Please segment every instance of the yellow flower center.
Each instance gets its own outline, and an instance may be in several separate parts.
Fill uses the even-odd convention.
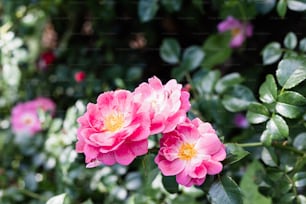
[[[183,143],[180,148],[179,150],[178,157],[183,160],[189,160],[193,158],[195,155],[196,157],[197,152],[194,146],[194,144],[184,143]]]
[[[231,34],[233,37],[237,35],[241,32],[239,28],[235,28],[231,30]]]
[[[29,125],[33,123],[31,122],[33,122],[31,118],[27,117],[23,119],[23,123],[26,125]]]
[[[115,112],[110,114],[105,118],[104,123],[104,128],[109,131],[112,132],[114,132],[121,128],[122,128],[122,127],[124,123],[124,115],[121,113],[119,113]]]

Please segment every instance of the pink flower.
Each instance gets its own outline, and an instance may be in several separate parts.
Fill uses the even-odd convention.
[[[39,97],[32,101],[35,105],[36,109],[41,109],[46,112],[48,112],[52,115],[54,115],[56,106],[54,102],[51,99],[43,97]]]
[[[178,84],[175,79],[168,81],[164,86],[158,78],[154,76],[147,81],[150,83],[142,83],[134,90],[135,100],[142,104],[142,109],[150,114],[151,124],[151,134],[154,134],[164,132],[169,132],[175,129],[176,125],[186,120],[186,112],[190,109],[189,94],[187,91],[182,91],[182,85]]]
[[[24,134],[33,135],[42,130],[41,129],[41,124],[38,117],[34,104],[30,102],[26,102],[24,103],[20,103],[13,108],[12,111],[11,121],[12,125],[12,129],[15,134]]]
[[[97,100],[97,104],[89,103],[87,106],[87,110],[84,115],[78,118],[79,127],[78,130],[78,140],[76,144],[76,151],[85,154],[85,162],[88,163],[86,167],[94,167],[102,163],[108,165],[112,165],[116,163],[127,165],[131,163],[136,157],[147,153],[148,149],[148,137],[150,133],[150,122],[148,114],[140,110],[140,104],[133,101],[133,95],[131,92],[124,90],[118,90],[102,93]]]
[[[228,16],[225,20],[218,24],[218,31],[222,33],[222,32],[231,31],[231,36],[232,36],[231,40],[230,45],[232,48],[236,48],[241,46],[246,38],[252,36],[253,32],[253,28],[251,24],[249,23],[243,23],[240,21],[236,19],[231,16]]]
[[[42,129],[42,125],[40,119],[39,121],[38,113],[38,109],[41,109],[40,108],[44,111],[50,111],[51,114],[53,114],[55,110],[55,105],[50,99],[41,97],[40,98],[22,103],[17,104],[12,110],[11,121],[12,125],[12,129],[15,134],[24,134],[33,135],[41,131]]]
[[[158,154],[155,159],[155,161],[162,173],[166,176],[171,176],[176,175],[176,179],[179,184],[189,187],[193,185],[201,185],[205,180],[207,174],[212,175],[220,173],[223,167],[220,161],[224,160],[226,156],[225,146],[221,142],[212,126],[208,123],[205,123],[197,118],[191,121],[188,119],[183,123],[179,124],[174,131],[164,134],[160,141],[160,149]]]
[[[86,76],[85,72],[81,71],[79,71],[75,73],[74,76],[75,81],[79,83],[83,81],[86,77]]]

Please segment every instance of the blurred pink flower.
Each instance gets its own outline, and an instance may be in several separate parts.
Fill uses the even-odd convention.
[[[236,127],[243,128],[247,128],[249,125],[248,121],[245,116],[244,114],[239,113],[235,115],[234,119],[234,123]]]
[[[212,175],[220,173],[223,167],[220,161],[224,160],[226,156],[225,146],[221,142],[212,126],[208,122],[203,122],[197,118],[191,121],[188,119],[183,123],[179,124],[174,131],[164,134],[160,141],[160,149],[158,154],[155,159],[155,161],[162,173],[166,176],[171,176],[176,175],[176,181],[180,184],[189,187],[193,185],[200,185],[204,183],[207,174]]]
[[[50,99],[45,97],[39,97],[34,100],[33,99],[33,103],[35,103],[36,109],[41,109],[46,112],[48,112],[52,115],[54,115],[56,107],[55,103]]]
[[[84,71],[79,71],[75,73],[74,76],[75,81],[79,83],[83,81],[86,77],[86,75]]]
[[[142,83],[134,90],[135,100],[142,104],[142,109],[150,114],[151,124],[151,134],[154,134],[164,132],[169,132],[175,129],[176,125],[186,120],[186,112],[190,109],[189,94],[187,91],[182,91],[182,85],[177,83],[177,81],[173,79],[168,81],[164,86],[158,78],[154,76],[147,81],[150,83]]]
[[[249,23],[244,23],[236,19],[231,16],[228,16],[225,20],[219,23],[217,27],[218,27],[218,31],[222,33],[223,32],[230,31],[232,36],[230,44],[231,47],[234,48],[240,47],[242,45],[246,38],[252,36],[253,32],[253,26]]]
[[[148,137],[150,133],[150,122],[148,114],[145,112],[140,111],[140,104],[133,101],[133,95],[131,92],[124,90],[118,90],[102,93],[97,100],[97,104],[89,103],[87,106],[87,110],[84,115],[78,118],[79,127],[78,130],[78,140],[76,144],[76,151],[85,154],[85,162],[88,163],[86,167],[94,167],[101,164],[112,165],[116,163],[127,165],[131,163],[136,157],[147,153],[148,149]]]
[[[15,134],[24,134],[33,135],[41,131],[42,129],[41,122],[39,119],[38,114],[38,110],[41,109],[44,111],[48,111],[52,114],[54,114],[55,110],[55,106],[54,102],[47,98],[39,97],[39,98],[29,101],[22,103],[17,104],[14,108],[13,106],[11,117],[12,129]]]

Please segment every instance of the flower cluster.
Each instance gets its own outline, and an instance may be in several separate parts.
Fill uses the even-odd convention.
[[[42,123],[39,118],[38,113],[39,109],[40,110],[44,112],[48,112],[52,115],[54,114],[56,106],[54,102],[51,99],[43,97],[38,97],[36,99],[22,103],[17,104],[12,110],[11,119],[12,129],[15,134],[22,134],[33,135],[41,131],[42,129]]]
[[[148,153],[148,136],[155,134],[163,134],[160,143],[160,148],[155,160],[159,168],[164,175],[176,175],[177,182],[186,186],[197,185],[201,185],[204,181],[207,174],[213,175],[219,173],[222,169],[222,165],[220,162],[226,157],[225,147],[221,142],[210,124],[203,122],[197,118],[191,121],[187,116],[186,112],[190,109],[189,94],[175,79],[168,81],[164,86],[157,77],[153,77],[148,80],[148,83],[142,83],[132,92],[125,90],[119,90],[102,93],[97,99],[97,103],[88,103],[87,110],[78,120],[79,124],[76,147],[77,152],[85,154],[85,161],[88,167],[94,167],[101,164],[110,165],[117,163],[124,165],[128,165],[138,156]]]

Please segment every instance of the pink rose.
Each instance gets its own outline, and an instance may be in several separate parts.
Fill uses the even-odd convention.
[[[87,106],[87,110],[84,115],[78,118],[79,127],[78,130],[78,140],[76,144],[76,151],[85,154],[85,162],[88,163],[86,167],[94,167],[102,163],[108,165],[112,165],[116,163],[127,165],[131,163],[136,157],[147,153],[148,149],[148,137],[150,133],[150,122],[148,114],[140,110],[140,104],[135,102],[133,99],[133,95],[131,92],[124,90],[119,90],[102,93],[98,98],[97,104],[89,103]]]
[[[54,114],[55,110],[55,105],[53,101],[47,98],[39,97],[37,99],[17,104],[14,108],[13,106],[11,117],[12,129],[15,134],[24,134],[33,135],[41,131],[42,129],[41,121],[39,119],[38,114],[38,110],[41,109],[44,111],[48,111],[52,114]]]
[[[208,123],[205,123],[197,118],[191,121],[188,119],[183,123],[179,124],[174,131],[164,134],[160,141],[160,149],[158,154],[155,159],[155,161],[162,173],[166,176],[171,176],[176,175],[176,179],[179,184],[189,187],[193,185],[201,185],[205,180],[207,174],[212,175],[220,173],[223,167],[220,161],[224,160],[226,156],[225,146],[221,142],[212,126]]]
[[[43,97],[39,97],[34,100],[33,99],[34,107],[35,105],[36,109],[40,109],[46,112],[49,112],[52,116],[55,112],[56,105],[55,104],[51,99]]]
[[[177,124],[183,122],[186,118],[186,112],[190,109],[189,94],[187,91],[182,91],[182,85],[178,84],[175,79],[168,81],[164,86],[158,78],[154,76],[147,81],[150,83],[142,83],[134,90],[135,100],[142,104],[142,109],[150,114],[151,124],[151,134],[154,134],[164,132],[169,132],[175,129]]]
[[[218,31],[222,33],[223,32],[230,31],[232,36],[230,44],[231,47],[234,48],[240,47],[242,45],[246,38],[252,36],[253,32],[253,28],[251,24],[249,23],[243,23],[240,21],[236,19],[231,16],[228,16],[225,20],[218,24]]]

